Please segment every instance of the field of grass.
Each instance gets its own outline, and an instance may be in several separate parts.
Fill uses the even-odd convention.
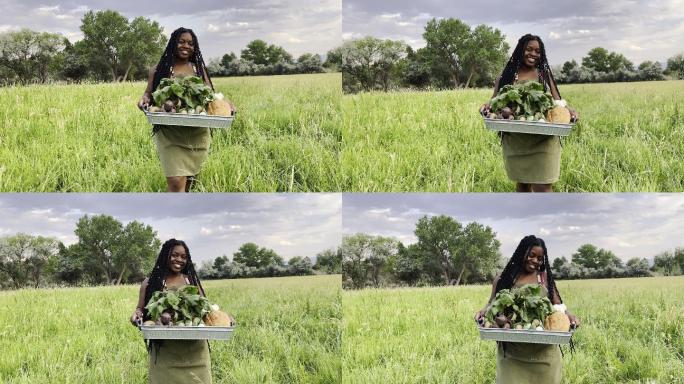
[[[146,384],[148,357],[140,332],[128,322],[136,303],[139,286],[8,291],[0,294],[0,382],[5,384],[112,383]],[[232,340],[211,342],[212,374],[214,383],[340,383],[340,326],[341,320],[340,275],[326,276],[212,281],[204,284],[209,299],[235,316],[238,326]]]
[[[343,96],[342,163],[344,178],[343,190],[377,192],[415,191],[504,192],[514,191],[515,187],[505,173],[500,142],[496,134],[485,129],[478,111],[479,106],[491,98],[492,89],[426,92],[365,93]],[[561,95],[580,113],[580,122],[568,138],[563,140],[560,181],[553,187],[558,191],[576,192],[661,191],[684,191],[684,97],[684,81],[574,85],[561,85]]]
[[[120,84],[58,85],[0,88],[0,104],[6,106],[0,112],[0,191],[44,192],[59,191],[102,192],[141,192],[166,191],[166,185],[151,134],[151,127],[136,105],[145,87],[143,82]],[[209,157],[200,174],[196,190],[209,192],[339,191],[341,187],[341,173],[339,159],[341,140],[341,74],[304,75],[214,79],[215,88],[235,103],[239,114],[230,130],[213,130],[213,141]]]
[[[487,302],[492,286],[465,286],[459,287],[401,289],[370,289],[358,291],[346,291],[342,294],[343,312],[343,383],[493,383],[495,378],[496,343],[480,339],[472,316]],[[568,347],[563,347],[563,383],[684,383],[684,276],[654,278],[593,280],[558,282],[558,288],[570,311],[579,317],[582,324],[574,336],[575,352],[570,354]]]

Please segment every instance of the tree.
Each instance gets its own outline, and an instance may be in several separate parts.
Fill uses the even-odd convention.
[[[425,253],[427,259],[438,268],[445,284],[450,284],[455,275],[455,259],[460,241],[461,234],[463,229],[462,225],[449,216],[441,215],[430,217],[424,216],[418,220],[414,233],[418,239],[418,246],[421,251]]]
[[[590,50],[587,54],[582,60],[582,66],[593,69],[599,72],[609,72],[610,68],[609,53],[605,48],[597,47]]]
[[[120,81],[126,81],[129,77],[132,68],[137,67],[140,73],[143,77],[147,76],[147,69],[157,61],[165,48],[167,38],[163,34],[163,30],[159,23],[142,17],[137,17],[130,22],[129,28],[124,36],[122,58],[122,63],[126,68]]]
[[[654,257],[654,267],[662,268],[665,275],[667,276],[671,275],[677,263],[674,254],[671,252],[666,251],[659,254]]]
[[[319,73],[324,71],[322,65],[320,56],[309,53],[305,53],[297,59],[297,67],[299,73]]]
[[[321,270],[329,274],[337,274],[342,272],[342,256],[340,250],[328,249],[321,252],[316,255],[316,263],[313,268],[317,270]]]
[[[366,91],[374,89],[377,84],[381,85],[383,89],[388,90],[390,82],[390,74],[394,66],[404,54],[406,45],[402,41],[383,40],[368,36],[364,38],[345,42],[340,49],[342,57],[343,86],[348,90],[354,90],[359,86]]]
[[[432,19],[427,23],[423,37],[426,42],[426,49],[432,58],[433,66],[439,66],[444,65],[448,70],[453,86],[458,88],[460,75],[463,68],[463,60],[468,48],[470,33],[470,27],[462,21],[451,18],[438,20]]]
[[[297,276],[309,275],[313,274],[313,270],[311,260],[307,257],[296,256],[288,260],[288,270],[289,274]]]
[[[573,71],[574,70],[578,69],[579,67],[578,63],[573,59],[574,60],[568,61],[567,61],[563,64],[561,72],[565,77],[569,77]]]
[[[562,266],[568,263],[568,260],[563,256],[564,257],[557,258],[556,257],[552,263],[552,267],[554,271],[558,271]]]
[[[241,58],[252,62],[256,64],[261,64],[265,65],[269,63],[269,47],[265,40],[257,39],[252,41],[247,44],[246,48],[241,51]]]
[[[272,65],[283,62],[284,63],[292,63],[292,55],[286,51],[283,47],[270,44],[266,50],[267,56],[267,63]]]
[[[684,79],[684,53],[680,53],[668,59],[667,63],[666,72],[667,74],[672,76],[678,79]]]
[[[0,67],[4,68],[24,85],[35,80],[43,83],[47,81],[51,74],[55,72],[54,62],[59,59],[66,45],[66,39],[59,34],[41,33],[26,29],[5,34],[0,37]]]
[[[645,61],[639,65],[638,69],[639,75],[640,80],[648,81],[655,80],[663,80],[664,78],[663,71],[661,66],[659,62]]]
[[[466,42],[462,60],[464,72],[468,75],[464,88],[468,88],[474,77],[487,78],[495,79],[498,72],[506,63],[509,46],[505,40],[505,36],[497,29],[484,25],[479,25],[471,31]]]
[[[233,255],[233,261],[239,263],[243,264],[248,267],[261,268],[272,264],[279,265],[283,265],[283,259],[272,250],[271,249],[261,248],[254,243],[249,242],[242,245]]]
[[[468,271],[472,281],[476,278],[480,281],[491,280],[494,272],[501,257],[500,250],[500,242],[495,238],[496,234],[491,227],[475,222],[470,222],[464,229],[457,256],[457,265],[460,264],[460,271],[454,285],[459,285],[463,279],[464,272]]]
[[[393,274],[398,280],[403,281],[411,285],[415,285],[420,278],[422,273],[422,262],[419,248],[417,244],[412,244],[407,247],[400,243],[398,245],[396,257],[395,257],[392,269]]]
[[[675,249],[674,253],[674,257],[676,262],[679,266],[680,270],[680,274],[684,274],[684,247],[679,247]]]
[[[344,236],[340,247],[340,251],[342,255],[343,280],[350,280],[354,288],[364,288],[367,278],[367,261],[372,251],[372,245],[373,237],[362,233],[358,233],[354,235]]]
[[[634,257],[627,261],[626,265],[627,269],[627,275],[637,277],[647,276],[651,276],[649,269],[648,261],[644,258]]]
[[[54,238],[39,236],[33,236],[23,233],[19,233],[13,236],[8,236],[0,239],[0,272],[3,272],[11,281],[14,288],[19,289],[31,283],[36,289],[44,278],[44,271],[49,259],[57,254],[59,242]]]
[[[120,272],[115,284],[119,285],[123,280],[128,282],[132,279],[136,281],[141,280],[152,267],[156,258],[161,243],[152,227],[136,221],[132,221],[125,226],[120,236],[120,242],[113,256],[113,261],[115,268]]]
[[[328,51],[326,54],[326,59],[322,66],[325,68],[332,69],[336,71],[340,70],[342,66],[342,51],[341,47],[337,47]]]
[[[220,63],[224,68],[228,68],[231,63],[237,58],[235,54],[232,52],[228,53],[230,54],[224,54],[221,59]]]
[[[572,262],[576,263],[584,267],[593,269],[604,268],[610,265],[621,267],[622,265],[622,261],[610,251],[603,249],[599,249],[595,246],[591,244],[584,244],[578,248],[578,249],[572,256]]]
[[[84,41],[81,40],[72,45],[68,40],[66,46],[63,52],[64,56],[60,73],[63,78],[79,82],[87,77],[89,72],[89,67],[88,50]]]
[[[122,224],[112,216],[104,215],[91,216],[85,215],[78,220],[76,228],[74,232],[78,237],[78,242],[80,251],[85,253],[87,258],[83,261],[86,273],[89,274],[93,282],[111,284],[116,281],[116,276],[117,268],[114,260],[118,247],[121,243],[123,228]]]

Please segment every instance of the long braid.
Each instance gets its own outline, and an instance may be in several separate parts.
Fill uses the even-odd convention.
[[[540,37],[532,34],[526,34],[519,39],[514,51],[506,65],[501,75],[498,86],[497,93],[506,85],[513,84],[517,73],[522,64],[525,48],[530,41],[538,41],[540,48],[540,59],[537,64],[537,69],[539,82],[544,86],[544,90],[547,91],[547,85],[553,88],[560,98],[560,93],[558,89],[552,72],[549,65],[544,45]]]
[[[194,45],[194,50],[193,54],[189,59],[189,61],[195,64],[197,71],[197,76],[203,79],[205,74],[211,88],[214,89],[211,79],[206,69],[206,67],[199,45],[198,40],[193,30],[181,27],[173,31],[170,37],[166,47],[160,58],[155,71],[152,87],[152,93],[156,90],[160,83],[161,79],[170,77],[171,73],[171,69],[174,65],[177,52],[177,43],[180,36],[184,33],[190,33],[193,39]]]

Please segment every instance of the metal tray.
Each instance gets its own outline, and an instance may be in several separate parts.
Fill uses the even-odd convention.
[[[174,113],[154,112],[145,111],[145,114],[150,124],[157,125],[168,125],[194,127],[218,128],[229,129],[236,115],[235,112],[231,117],[208,115],[190,115]]]
[[[568,344],[573,334],[572,330],[569,332],[553,331],[521,330],[494,328],[485,328],[478,326],[481,340],[491,340],[509,342],[544,344]]]
[[[139,327],[145,339],[163,339],[186,340],[229,340],[232,336],[235,327],[203,326],[205,327],[191,326],[180,327],[152,325],[148,326],[143,325]]]
[[[561,136],[568,136],[573,128],[573,124],[562,124],[542,122],[511,120],[499,119],[483,118],[487,129],[495,131],[512,132],[533,134]]]

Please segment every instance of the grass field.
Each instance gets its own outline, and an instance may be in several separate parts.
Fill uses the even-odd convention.
[[[0,112],[0,191],[49,192],[53,191],[116,192],[165,191],[166,186],[151,133],[151,127],[136,105],[146,86],[143,82],[119,84],[61,85],[0,88],[0,103],[6,106]],[[341,187],[339,156],[341,141],[341,74],[304,75],[214,79],[215,88],[236,104],[238,117],[229,131],[214,130],[211,151],[198,180],[197,190],[211,192],[248,191],[339,191]]]
[[[343,310],[343,383],[493,383],[495,378],[496,342],[480,340],[473,318],[476,311],[483,307],[489,297],[491,286],[466,286],[459,287],[400,289],[371,289],[359,291],[345,291],[342,296]],[[573,354],[564,346],[563,369],[563,383],[684,383],[684,276],[658,278],[589,280],[558,282],[558,288],[569,309],[581,319],[582,325],[574,336],[575,350]]]
[[[142,384],[147,382],[148,356],[139,331],[128,322],[136,303],[139,286],[8,291],[0,294],[0,382],[5,384],[112,383]],[[340,383],[340,324],[341,320],[340,275],[326,276],[213,281],[204,283],[208,298],[236,317],[238,327],[231,341],[216,341],[211,343],[213,383]]]
[[[485,129],[478,111],[479,106],[491,98],[492,89],[431,92],[366,93],[342,96],[343,142],[342,161],[345,191],[415,191],[506,192],[515,190],[514,183],[508,179],[504,169],[500,142],[496,134]],[[580,122],[563,144],[560,179],[554,190],[571,192],[664,191],[684,191],[684,99],[684,81],[575,85],[561,85],[561,95],[580,113]]]

